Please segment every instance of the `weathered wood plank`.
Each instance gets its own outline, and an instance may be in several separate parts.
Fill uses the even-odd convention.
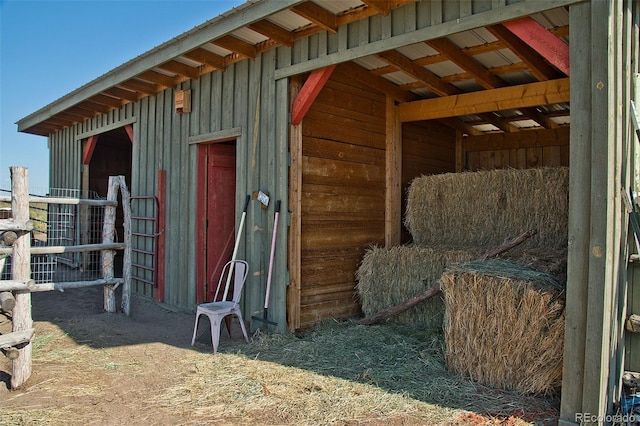
[[[551,146],[568,146],[569,142],[570,130],[566,127],[563,128],[521,132],[489,134],[491,135],[468,136],[465,141],[465,149],[467,152],[476,151],[495,151],[503,149],[537,148]]]
[[[351,143],[346,143],[342,141],[334,141],[309,137],[304,137],[304,155],[310,157],[321,158],[380,166],[384,166],[384,151],[367,147],[363,145]],[[364,139],[362,144],[366,143],[366,139]]]
[[[384,167],[359,163],[353,163],[309,157],[304,156],[303,159],[303,166],[305,171],[303,179],[306,183],[342,185],[349,185],[359,187],[369,187],[384,188]]]
[[[380,129],[378,123],[375,127],[350,118],[331,115],[319,114],[314,111],[309,113],[305,121],[303,132],[304,137],[313,137],[321,139],[330,140],[378,149],[384,149],[384,143],[385,137],[384,132]],[[327,126],[328,122],[332,123],[332,126]]]
[[[361,247],[366,246],[378,240],[380,235],[384,233],[384,223],[379,224],[374,222],[366,224],[348,223],[343,222],[339,223],[330,223],[326,222],[321,225],[319,223],[314,227],[303,231],[302,249],[321,249],[347,247]]]
[[[0,348],[4,349],[16,346],[20,344],[27,343],[31,340],[35,332],[35,328],[29,328],[29,329],[18,331],[13,332],[8,334],[0,335]]]

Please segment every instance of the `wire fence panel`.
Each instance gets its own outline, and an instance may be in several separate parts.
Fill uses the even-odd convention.
[[[88,205],[82,202],[79,196],[84,194],[86,199],[87,193],[82,194],[79,190],[52,188],[47,197],[43,197],[41,203],[38,196],[31,196],[29,203],[30,220],[33,222],[32,247],[66,247],[101,243],[105,205]],[[100,250],[62,252],[54,254],[33,254],[31,259],[32,279],[37,283],[88,281],[101,278]],[[11,278],[11,256],[9,255],[0,274],[0,279],[7,280]],[[0,200],[0,208],[6,215],[10,215],[10,202]],[[97,201],[102,199],[94,192],[90,192],[88,199]]]

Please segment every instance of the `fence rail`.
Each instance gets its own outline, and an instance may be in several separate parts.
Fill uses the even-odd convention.
[[[9,298],[16,303],[6,304],[12,306],[12,332],[1,336],[0,350],[13,361],[12,366],[11,387],[15,389],[23,384],[31,375],[31,339],[33,335],[31,312],[31,293],[94,286],[104,286],[104,307],[107,312],[116,312],[115,289],[122,285],[122,309],[125,314],[130,315],[131,267],[131,214],[130,195],[123,176],[113,176],[109,178],[109,187],[106,200],[33,196],[28,194],[28,169],[21,167],[11,167],[12,185],[11,196],[0,196],[0,205],[10,203],[12,218],[0,220],[0,274],[6,276],[10,271],[10,279],[0,279],[0,293],[5,301]],[[73,258],[65,259],[77,268],[74,280],[56,279],[55,262],[65,254],[78,254],[82,257],[75,263]],[[117,241],[116,210],[119,192],[121,196],[124,220],[122,242]],[[115,251],[123,251],[122,277],[115,277],[114,270]],[[87,271],[87,266],[96,262],[91,256],[100,253],[100,268]],[[42,270],[44,264],[53,268]],[[82,206],[69,209],[64,206]],[[30,213],[38,217],[30,218]],[[77,244],[80,240],[86,244]]]

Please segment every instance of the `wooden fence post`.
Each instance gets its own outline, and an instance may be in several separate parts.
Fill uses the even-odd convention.
[[[131,196],[126,184],[124,176],[119,176],[119,183],[122,200],[122,204],[124,217],[124,242],[125,244],[122,276],[124,281],[122,293],[122,308],[124,313],[128,316],[130,315],[131,277],[132,254],[131,213]]]
[[[110,205],[105,207],[102,238],[102,243],[105,244],[113,243],[115,238],[116,206]],[[101,253],[101,260],[102,278],[107,280],[114,278],[114,264],[115,250],[103,250]],[[111,313],[116,312],[116,304],[115,291],[113,285],[103,285],[104,303],[104,310]],[[110,175],[108,183],[107,201],[117,201],[118,191],[118,178]]]
[[[19,223],[28,223],[29,216],[28,171],[23,167],[11,167],[12,193],[12,210],[14,220]],[[31,245],[31,233],[27,231],[17,231],[18,238],[13,244],[12,271],[12,281],[29,282],[31,275],[30,249]],[[33,323],[31,313],[31,294],[29,290],[19,290],[14,292],[15,300],[12,319],[13,325],[13,332],[24,332],[32,329]],[[12,362],[11,388],[15,389],[22,385],[30,377],[32,369],[32,346],[30,340],[25,346],[19,349]]]
[[[126,184],[124,176],[110,176],[108,185],[107,200],[117,202],[119,191],[121,194],[124,219],[124,241],[123,280],[122,307],[123,311],[126,315],[130,315],[131,277],[131,207],[130,194]],[[110,205],[105,208],[102,241],[103,244],[109,244],[114,242],[116,232],[115,227],[117,205]],[[110,280],[114,278],[114,264],[115,250],[103,250],[101,256],[102,279]],[[116,303],[115,290],[112,284],[104,285],[104,309],[108,312],[116,312]]]

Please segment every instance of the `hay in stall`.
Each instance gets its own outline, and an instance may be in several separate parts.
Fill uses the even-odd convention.
[[[410,298],[422,293],[438,282],[446,268],[461,262],[467,262],[480,256],[478,250],[445,250],[414,246],[396,246],[389,248],[373,247],[367,250],[356,274],[357,283],[356,290],[364,314],[368,317],[382,310],[401,303]],[[428,327],[441,328],[444,312],[444,306],[441,296],[436,296],[400,314],[389,319],[389,321],[400,324],[423,324]]]
[[[551,275],[531,269],[523,264],[507,260],[492,259],[490,260],[459,265],[447,271],[442,277],[442,287],[446,307],[445,322],[446,364],[451,371],[469,377],[483,385],[534,394],[552,394],[561,387],[564,326],[564,289]]]
[[[413,180],[409,189],[405,223],[417,245],[432,247],[444,246],[453,247],[497,247],[508,237],[514,237],[526,230],[535,229],[539,232],[528,243],[528,247],[543,247],[549,249],[565,248],[567,244],[568,220],[568,168],[508,169],[423,176]]]

